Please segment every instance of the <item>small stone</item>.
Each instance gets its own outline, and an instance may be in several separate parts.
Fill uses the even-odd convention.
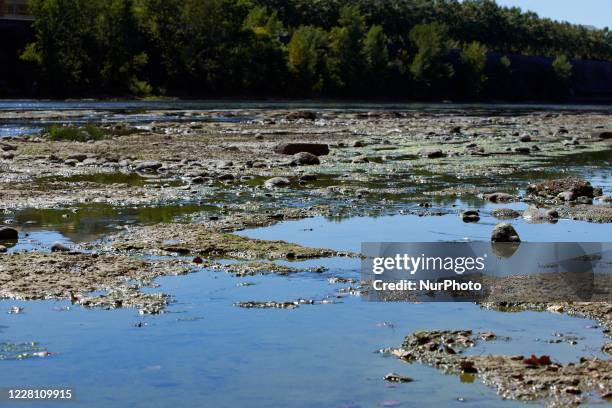
[[[546,310],[550,312],[557,313],[563,313],[564,311],[564,307],[561,305],[550,305],[552,306],[548,306]]]
[[[527,134],[525,134],[521,136],[520,141],[523,142],[531,142],[532,140],[531,136]]]
[[[282,177],[275,177],[268,180],[264,183],[265,187],[270,188],[285,186],[290,184],[290,183],[289,179]]]
[[[470,360],[462,360],[460,363],[460,367],[463,373],[470,373],[474,374],[477,373],[477,369],[474,366],[474,362]]]
[[[504,219],[511,219],[516,218],[520,216],[520,214],[518,211],[508,208],[500,208],[492,211],[492,215],[497,218]]]
[[[521,154],[530,154],[531,151],[529,147],[520,146],[514,148],[514,152]]]
[[[490,341],[496,339],[496,335],[494,333],[490,332],[482,332],[484,333],[480,333],[480,337],[484,340],[486,341]]]
[[[492,202],[507,202],[515,200],[515,196],[506,193],[500,192],[496,192],[494,193],[486,194],[485,193],[484,198]]]
[[[357,156],[352,159],[352,163],[357,164],[369,163],[369,161],[368,157],[364,155],[359,155],[361,156]]]
[[[398,374],[394,373],[389,373],[384,376],[384,380],[387,381],[391,382],[404,383],[412,382],[413,380],[412,378]]]
[[[425,158],[431,158],[429,159],[445,157],[444,156],[444,154],[442,150],[438,149],[421,149],[418,154],[422,157]]]
[[[54,242],[51,246],[51,252],[69,252],[71,251],[70,248],[59,242]]]
[[[152,172],[157,170],[162,167],[162,163],[155,161],[145,161],[147,162],[142,162],[138,164],[137,163],[136,170],[139,171],[148,172]]]
[[[563,191],[558,194],[557,197],[558,198],[565,201],[573,201],[575,198],[575,196],[573,192],[571,191]]]
[[[463,221],[463,222],[470,223],[477,222],[481,219],[480,218],[478,211],[472,210],[468,210],[461,213],[461,217]]]

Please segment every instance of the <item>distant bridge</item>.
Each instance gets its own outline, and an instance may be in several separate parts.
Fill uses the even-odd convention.
[[[28,0],[0,0],[0,20],[11,21],[33,21],[34,17],[30,13],[28,7]]]

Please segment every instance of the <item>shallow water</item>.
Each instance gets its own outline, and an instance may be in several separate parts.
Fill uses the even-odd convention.
[[[38,301],[34,302],[0,301],[0,342],[16,343],[34,341],[53,354],[47,358],[1,361],[0,382],[6,386],[72,386],[79,402],[93,408],[114,405],[142,407],[205,406],[365,407],[399,403],[403,406],[469,406],[516,406],[516,402],[500,400],[493,390],[470,378],[447,375],[418,364],[409,365],[376,352],[382,348],[400,345],[405,335],[420,329],[468,329],[493,332],[510,339],[478,344],[470,353],[547,354],[560,363],[576,361],[582,356],[604,357],[599,349],[605,338],[595,322],[549,313],[506,313],[484,310],[470,303],[372,303],[353,296],[338,297],[337,289],[348,285],[333,285],[326,282],[331,275],[358,278],[360,265],[357,259],[338,258],[303,262],[305,266],[324,265],[329,269],[324,274],[302,273],[286,277],[272,275],[237,278],[223,272],[203,270],[187,276],[158,278],[159,288],[151,289],[171,294],[175,300],[165,315],[140,317],[134,310],[99,311],[75,307],[63,312],[69,302]],[[240,232],[251,237],[284,239],[303,244],[358,251],[361,240],[426,240],[485,239],[494,221],[485,215],[480,223],[466,225],[456,214],[439,217],[389,216],[374,218],[353,218],[340,222],[317,218],[278,224],[270,227]],[[601,241],[607,227],[575,222],[533,226],[516,220],[518,231],[526,240],[545,241],[558,236]],[[234,302],[250,300],[294,300],[300,298],[322,299],[328,297],[336,302],[332,304],[303,305],[294,310],[244,309],[232,306]],[[415,378],[413,383],[392,385],[381,380],[387,372],[396,372]],[[29,241],[62,240],[60,233],[31,233]],[[566,342],[551,345],[556,333],[577,337],[576,346]],[[5,314],[13,305],[25,308],[23,314]],[[27,249],[28,241],[22,240],[19,249]],[[246,281],[253,286],[237,286]],[[141,321],[147,326],[134,327]]]
[[[494,390],[469,377],[449,376],[423,365],[405,363],[377,352],[380,348],[400,346],[405,336],[416,330],[457,329],[492,332],[509,339],[482,343],[467,352],[474,354],[550,354],[553,360],[564,364],[586,356],[604,357],[599,349],[606,339],[595,322],[557,314],[528,312],[508,313],[484,310],[471,303],[373,303],[337,291],[349,285],[329,284],[328,277],[337,276],[359,279],[359,259],[334,258],[297,263],[304,266],[326,266],[327,272],[236,278],[223,272],[203,269],[186,276],[157,278],[158,287],[145,290],[172,294],[174,302],[163,315],[141,316],[134,310],[88,310],[57,301],[0,301],[0,357],[5,343],[37,342],[37,346],[52,353],[49,357],[20,360],[0,360],[0,383],[4,387],[72,387],[79,406],[96,407],[121,406],[143,407],[194,406],[231,407],[239,406],[330,407],[420,406],[503,407],[524,404],[499,399]],[[238,233],[252,238],[279,239],[305,245],[358,252],[363,241],[488,241],[493,226],[500,221],[490,215],[493,208],[506,207],[524,211],[526,203],[495,205],[467,197],[463,200],[431,198],[434,208],[450,212],[443,216],[387,215],[377,217],[311,218]],[[0,139],[39,131],[44,124],[124,121],[138,124],[152,121],[245,120],[241,116],[195,117],[180,111],[300,108],[364,110],[397,109],[491,112],[519,114],[539,109],[557,110],[612,111],[612,107],[589,106],[429,104],[259,101],[232,103],[225,101],[0,101],[0,110],[83,110],[83,115],[56,121],[0,122]],[[47,250],[54,241],[69,245],[100,239],[127,226],[184,220],[192,214],[219,212],[218,202],[246,200],[228,192],[205,202],[175,203],[152,208],[91,205],[49,210],[25,209],[0,219],[21,227],[20,240],[8,251]],[[467,185],[507,186],[515,192],[529,180],[557,177],[560,173],[581,175],[612,194],[612,154],[605,152],[593,155],[578,153],[548,166],[513,175],[513,180],[498,175],[488,179],[431,177],[426,188],[441,189],[459,183]],[[610,225],[562,220],[555,224],[531,224],[517,218],[512,221],[523,241],[609,241]],[[300,299],[333,299],[333,304],[302,305],[294,310],[234,308],[235,301],[286,301]],[[68,182],[125,183],[136,187],[157,182],[137,175],[112,173],[55,179]],[[390,371],[413,377],[415,382],[395,385],[381,380]],[[482,219],[477,223],[464,223],[458,215],[465,208],[478,208]],[[385,185],[403,188],[414,184],[410,178],[385,179]],[[322,175],[314,185],[319,189],[339,183]],[[577,344],[553,343],[559,333],[576,339]],[[295,205],[295,191],[278,200],[278,205]],[[394,209],[419,209],[417,202],[406,202]],[[263,179],[256,178],[244,183],[246,188],[260,186]],[[13,306],[23,307],[23,313],[8,314]],[[147,110],[174,111],[162,115]],[[40,407],[46,404],[18,405]],[[382,184],[373,181],[372,189]]]
[[[71,386],[80,403],[93,407],[105,407],[110,405],[162,407],[176,405],[231,407],[240,406],[336,407],[351,406],[380,406],[386,401],[398,401],[409,407],[419,400],[419,406],[514,406],[518,403],[499,400],[493,391],[479,383],[462,383],[460,377],[445,375],[417,364],[409,365],[374,352],[381,348],[399,345],[406,334],[419,329],[470,328],[483,331],[494,329],[499,336],[509,336],[512,340],[487,343],[474,349],[474,353],[496,352],[549,354],[559,362],[576,361],[580,355],[596,355],[603,338],[599,329],[584,329],[595,323],[560,315],[528,312],[507,314],[482,310],[473,304],[435,304],[369,303],[353,297],[343,298],[338,304],[302,306],[294,310],[251,310],[232,307],[233,302],[250,299],[321,297],[333,293],[334,286],[326,282],[327,275],[302,274],[286,278],[263,276],[247,278],[255,286],[237,287],[236,283],[244,281],[220,272],[203,271],[189,276],[158,279],[162,289],[176,296],[177,301],[165,315],[140,317],[131,310],[102,311],[74,308],[67,312],[58,311],[67,302],[0,302],[0,311],[15,305],[24,306],[24,314],[2,317],[1,341],[35,340],[53,355],[44,359],[1,362],[0,381],[6,386]],[[564,333],[581,333],[577,345],[546,343],[560,329]],[[393,387],[380,379],[391,371],[414,377],[414,382]],[[137,322],[146,322],[146,327],[133,327]],[[466,403],[458,403],[457,397],[466,398]]]

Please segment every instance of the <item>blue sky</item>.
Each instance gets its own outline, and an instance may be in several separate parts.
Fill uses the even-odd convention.
[[[540,16],[578,24],[591,25],[601,28],[608,27],[612,29],[612,0],[497,0],[497,3],[504,6],[517,6],[524,10],[529,10],[537,12]]]

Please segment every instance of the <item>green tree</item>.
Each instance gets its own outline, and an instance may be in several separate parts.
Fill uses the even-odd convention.
[[[322,92],[325,84],[326,68],[325,54],[327,50],[327,33],[322,29],[310,26],[300,26],[293,34],[288,46],[288,68],[294,79],[293,86],[294,90],[301,93]]]
[[[374,25],[368,31],[363,42],[363,54],[366,66],[367,76],[377,88],[383,85],[388,76],[389,60],[389,53],[387,47],[388,39],[384,33],[382,26]]]
[[[552,63],[552,67],[558,79],[564,81],[568,81],[572,75],[573,67],[571,63],[565,55],[559,55],[554,59]]]
[[[133,10],[134,5],[132,0],[108,0],[102,8],[97,20],[97,42],[101,51],[99,63],[101,79],[101,86],[116,93],[124,92],[129,89],[132,93],[141,94],[150,93],[151,89],[146,82],[138,78],[139,73],[146,65],[149,57],[143,49],[143,37]]]
[[[429,86],[437,82],[450,78],[455,74],[451,64],[446,61],[449,47],[448,30],[445,25],[438,23],[416,25],[410,32],[409,35],[410,40],[418,50],[410,66],[410,72],[417,81]]]
[[[485,46],[477,42],[472,42],[463,48],[460,54],[460,60],[463,70],[465,78],[465,83],[468,87],[467,92],[472,95],[479,95],[482,90],[484,84],[487,80],[487,76],[484,74],[487,58],[487,50]]]
[[[332,28],[330,35],[330,54],[328,60],[328,66],[333,88],[344,91],[349,90],[356,90],[361,86],[361,82],[364,64],[362,56],[363,40],[366,28],[365,19],[357,6],[347,5],[341,8],[338,22],[339,26]]]
[[[38,69],[41,81],[54,95],[63,95],[98,86],[99,71],[95,61],[98,51],[94,21],[100,12],[101,1],[91,0],[31,0],[29,4],[30,10],[35,17],[34,27],[35,31],[35,41],[28,46],[22,55],[22,59],[35,64]]]

